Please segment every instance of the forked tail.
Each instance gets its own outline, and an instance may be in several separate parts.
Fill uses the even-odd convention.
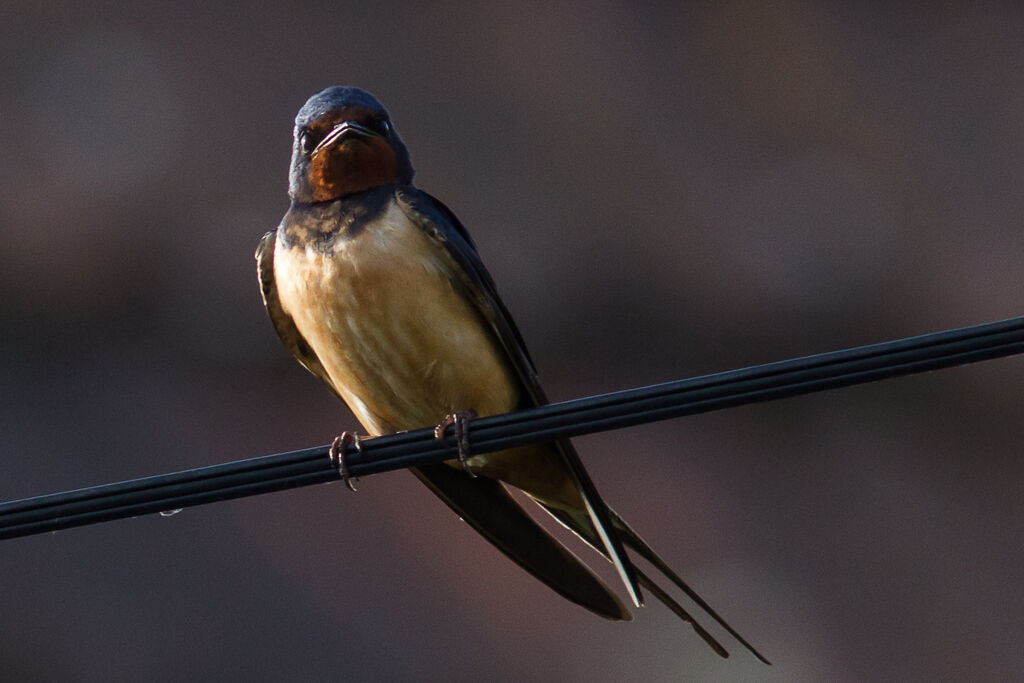
[[[652,565],[676,586],[758,659],[766,664],[772,664],[734,629],[659,557],[641,537],[612,509],[605,506],[619,541]],[[720,656],[728,657],[729,653],[696,619],[649,576],[634,565],[632,569],[638,579],[638,583],[681,619],[691,624],[695,632]],[[590,518],[585,515],[574,515],[562,510],[550,507],[538,500],[542,507],[558,521],[604,555],[608,556],[603,543],[596,533]]]
[[[625,545],[645,559],[681,590],[723,628],[756,657],[767,665],[772,664],[735,630],[698,594],[669,567],[650,547],[613,509],[607,509]],[[691,623],[698,634],[717,652],[725,658],[728,654],[690,615],[648,577],[637,569],[637,573],[641,584],[682,619]]]

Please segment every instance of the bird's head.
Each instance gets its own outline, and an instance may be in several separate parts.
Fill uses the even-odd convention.
[[[371,94],[354,87],[332,86],[311,97],[296,115],[289,192],[292,200],[304,203],[330,201],[361,191],[387,185],[408,184],[412,181],[413,171],[407,149],[399,137],[387,111]]]

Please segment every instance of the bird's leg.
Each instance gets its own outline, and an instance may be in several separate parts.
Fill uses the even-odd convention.
[[[443,441],[445,430],[452,425],[458,449],[458,457],[461,464],[466,473],[475,478],[477,476],[472,470],[468,462],[470,455],[468,432],[469,422],[478,415],[475,410],[470,409],[456,412],[446,415],[442,421],[435,427],[434,432],[435,439]]]
[[[356,488],[353,483],[353,478],[350,477],[345,455],[345,450],[348,444],[352,444],[355,448],[357,452],[362,452],[361,438],[355,432],[344,431],[334,439],[329,451],[330,462],[336,467],[342,479],[351,491],[356,492]]]

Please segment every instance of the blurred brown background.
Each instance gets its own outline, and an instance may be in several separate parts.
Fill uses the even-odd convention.
[[[468,226],[531,347],[550,395],[562,399],[1019,315],[1024,234],[1024,11],[980,4],[940,10],[743,1],[639,8],[632,3],[264,3],[250,7],[195,2],[190,10],[150,1],[104,4],[7,0],[0,12],[0,497],[5,500],[326,443],[356,421],[282,349],[260,304],[251,253],[284,212],[292,117],[308,96],[330,84],[362,85],[385,101],[413,155],[419,185],[447,202]],[[366,479],[356,496],[335,484],[0,543],[0,679],[13,681],[352,680],[557,681],[1010,679],[1024,670],[1024,553],[1022,360],[1011,359],[579,439],[580,450],[607,498],[776,666],[766,669],[726,638],[734,657],[721,661],[660,605],[641,610],[632,624],[607,623],[558,598],[494,551],[404,472]]]

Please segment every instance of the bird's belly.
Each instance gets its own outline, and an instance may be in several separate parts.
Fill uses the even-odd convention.
[[[375,435],[437,424],[445,414],[473,408],[482,416],[513,410],[518,400],[517,382],[490,326],[472,304],[459,293],[443,250],[394,207],[379,221],[327,252],[305,247],[279,248],[275,261],[276,276],[281,303],[320,360],[339,393],[368,432]]]

